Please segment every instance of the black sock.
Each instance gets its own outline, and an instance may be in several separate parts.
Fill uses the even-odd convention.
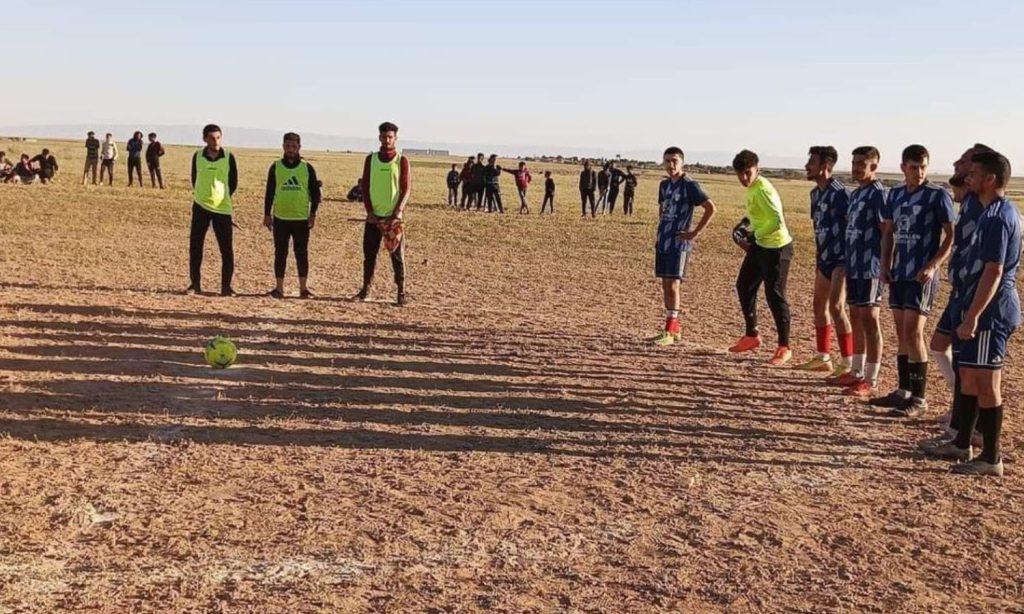
[[[962,393],[960,399],[961,415],[961,419],[956,437],[953,442],[959,449],[965,449],[969,447],[971,440],[971,436],[978,422],[979,417],[978,402],[977,396],[970,396]]]
[[[909,363],[909,355],[901,354],[897,356],[898,378],[898,388],[907,392],[910,388],[908,367]]]
[[[981,459],[985,462],[993,464],[997,463],[1000,459],[1000,445],[1001,429],[1003,418],[1003,405],[992,408],[983,408],[979,409],[978,427],[982,434],[983,438],[983,449],[981,453]]]
[[[908,362],[907,373],[909,388],[912,397],[924,399],[925,395],[928,362]]]
[[[952,429],[958,429],[962,415],[961,402],[962,393],[961,388],[961,379],[959,375],[958,369],[954,369],[954,388],[950,414],[949,427]]]

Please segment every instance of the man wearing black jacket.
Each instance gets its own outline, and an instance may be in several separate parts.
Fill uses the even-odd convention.
[[[500,190],[500,179],[502,168],[496,164],[497,158],[497,154],[492,154],[488,159],[488,164],[484,168],[484,175],[486,179],[486,190],[487,212],[493,212],[496,210],[500,213],[504,213]]]
[[[315,218],[321,199],[321,190],[314,167],[300,157],[301,139],[298,134],[289,132],[283,136],[283,158],[272,164],[268,172],[264,206],[264,224],[273,234],[275,252],[274,263],[276,287],[269,293],[271,297],[279,299],[284,298],[284,278],[290,240],[293,244],[300,288],[300,298],[306,299],[313,296],[307,286],[309,265],[308,248],[310,233],[315,224]]]
[[[151,132],[148,136],[149,143],[146,149],[145,156],[148,169],[150,174],[152,187],[155,188],[159,182],[160,189],[164,189],[164,185],[160,165],[160,159],[165,153],[161,143],[157,139],[156,133]]]
[[[41,183],[45,184],[50,182],[54,177],[59,168],[58,164],[54,156],[51,155],[50,150],[44,148],[41,153],[30,160],[30,164],[35,164],[38,171],[38,176]]]
[[[626,174],[616,167],[616,163],[613,161],[608,162],[609,182],[607,198],[608,210],[608,214],[613,214],[615,206],[617,200],[621,184],[626,180]]]
[[[587,205],[589,201],[591,217],[596,217],[595,192],[597,188],[597,174],[592,168],[590,160],[584,161],[584,169],[581,171],[579,181],[579,188],[581,196],[581,201],[582,217],[586,217],[587,213]]]
[[[624,215],[632,216],[634,207],[635,191],[638,183],[638,180],[632,169],[632,165],[627,165],[626,169],[624,195],[623,211]]]
[[[487,180],[483,153],[477,153],[476,161],[471,170],[472,204],[475,203],[475,210],[480,211],[483,205],[484,196]]]

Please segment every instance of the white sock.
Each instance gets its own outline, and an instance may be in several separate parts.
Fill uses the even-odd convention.
[[[851,370],[854,374],[858,375],[862,375],[864,371],[865,361],[865,354],[854,354],[852,357],[851,366]]]
[[[678,319],[680,312],[679,310],[665,309],[666,314],[666,318],[671,319]]]
[[[880,370],[880,363],[866,363],[864,371],[864,379],[873,386],[877,385],[878,378]]]
[[[947,388],[952,392],[954,388],[955,376],[952,365],[952,358],[951,351],[948,349],[942,352],[933,350],[930,352],[933,364],[937,366],[947,384]]]

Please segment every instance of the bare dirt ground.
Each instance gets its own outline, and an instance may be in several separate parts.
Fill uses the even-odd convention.
[[[335,612],[1022,611],[1024,583],[1023,483],[1012,461],[1004,480],[965,480],[915,453],[914,441],[931,434],[950,397],[938,375],[932,373],[929,419],[898,423],[840,396],[813,376],[765,367],[768,352],[738,359],[723,351],[742,331],[732,287],[740,256],[727,234],[739,215],[740,189],[730,177],[699,177],[723,211],[702,241],[684,293],[684,343],[664,350],[644,343],[662,322],[659,287],[652,276],[656,173],[642,177],[637,217],[578,220],[573,168],[557,167],[559,214],[547,218],[457,213],[442,207],[445,161],[417,160],[407,233],[411,306],[394,308],[389,266],[382,258],[371,304],[352,303],[361,267],[359,206],[325,202],[312,243],[314,301],[266,299],[271,283],[271,237],[261,228],[263,179],[274,152],[238,151],[242,174],[238,213],[236,298],[187,297],[188,150],[169,147],[170,190],[127,190],[119,162],[117,188],[77,186],[81,144],[54,143],[64,173],[55,185],[0,188],[0,612]],[[779,182],[800,247],[791,282],[797,358],[806,358],[814,340],[809,313],[812,272],[806,182]],[[311,153],[330,198],[339,199],[358,173],[359,156]],[[1006,449],[1012,460],[1020,444],[1020,336],[1006,373]],[[241,349],[239,364],[223,372],[205,367],[199,347],[214,334],[229,334]],[[210,234],[204,275],[209,290],[219,283],[219,260]],[[886,363],[884,387],[893,384],[893,368]]]

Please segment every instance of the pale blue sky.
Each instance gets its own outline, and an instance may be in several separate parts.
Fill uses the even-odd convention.
[[[350,136],[369,136],[385,117],[400,124],[403,138],[430,141],[579,146],[631,151],[659,150],[671,142],[691,151],[733,151],[745,147],[782,156],[802,157],[810,144],[834,144],[843,152],[866,142],[881,147],[884,162],[894,163],[902,146],[918,141],[933,150],[933,166],[943,171],[967,144],[981,140],[1001,150],[1024,169],[1024,29],[1024,2],[1017,0],[844,2],[639,0],[627,2],[316,1],[94,2],[37,0],[25,5],[12,24],[10,11],[0,21],[0,42],[6,59],[0,123],[8,125],[89,123],[194,124],[216,121],[224,125],[296,130]]]

